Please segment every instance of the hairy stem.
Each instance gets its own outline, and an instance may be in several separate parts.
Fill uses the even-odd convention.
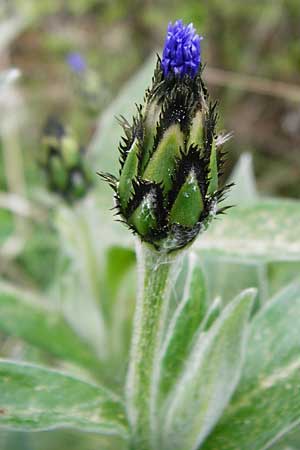
[[[149,450],[155,447],[155,422],[154,399],[155,373],[157,373],[155,369],[166,319],[168,307],[169,293],[173,276],[178,265],[179,255],[175,256],[156,252],[144,244],[140,244],[137,251],[139,284],[139,289],[133,328],[132,343],[126,390],[127,409],[132,431],[132,450]]]

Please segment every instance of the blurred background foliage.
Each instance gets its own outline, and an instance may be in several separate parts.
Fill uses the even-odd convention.
[[[116,134],[102,139],[100,157],[94,158],[93,171],[110,168],[117,157],[117,150],[114,146],[118,139],[119,129],[113,116],[116,110],[122,110],[130,118],[133,100],[139,101],[145,79],[150,80],[153,63],[152,54],[161,51],[167,23],[181,17],[185,22],[192,22],[203,36],[202,49],[203,60],[207,65],[204,74],[212,97],[218,100],[220,107],[220,128],[233,133],[233,138],[227,146],[229,150],[225,176],[229,175],[242,153],[249,152],[253,155],[254,169],[259,192],[266,195],[300,198],[300,13],[299,0],[154,0],[0,0],[0,72],[4,73],[13,66],[20,71],[19,79],[12,87],[0,88],[0,273],[2,277],[32,290],[53,291],[53,281],[69,263],[60,256],[60,243],[50,208],[57,200],[46,196],[45,189],[46,184],[37,162],[41,145],[41,131],[48,116],[54,115],[73,128],[80,144],[94,155],[97,151],[98,140],[91,137],[102,134],[101,124],[114,119]],[[84,436],[76,432],[58,432],[25,435],[17,433],[0,433],[0,448],[4,450],[77,449],[118,449],[118,443],[104,440],[96,436]],[[0,335],[0,355],[48,363],[51,358],[30,346]],[[274,290],[293,277],[300,267],[292,265],[287,270],[282,263],[280,271],[271,264],[266,268]],[[66,61],[71,52],[79,53],[86,61],[87,69],[84,75],[75,73]],[[106,280],[106,291],[113,290],[114,278],[113,273],[122,269],[110,266],[111,253],[107,255],[106,271],[100,281]],[[95,176],[101,213],[111,206],[111,198]],[[24,201],[11,202],[12,206],[2,208],[11,199],[3,194],[20,195]],[[300,441],[297,436],[292,435],[286,447],[275,447],[281,450]],[[123,258],[130,267],[135,256],[131,252]],[[124,85],[130,94],[124,96]],[[107,238],[99,233],[99,241]],[[114,291],[106,297],[117,296]]]
[[[31,130],[27,134],[29,148],[33,147],[33,140],[39,129],[38,125],[48,111],[59,111],[76,126],[86,142],[93,124],[68,81],[70,76],[64,60],[69,51],[78,51],[85,57],[90,67],[97,72],[102,89],[105,93],[103,106],[109,101],[152,52],[159,51],[163,43],[167,21],[181,17],[187,22],[192,21],[203,36],[203,59],[209,68],[206,77],[215,98],[219,99],[223,127],[234,132],[235,137],[231,144],[230,167],[241,152],[246,150],[254,153],[255,168],[262,192],[298,197],[300,190],[298,181],[300,170],[300,106],[299,82],[300,72],[300,13],[298,0],[254,0],[247,2],[236,0],[185,1],[175,0],[69,0],[18,0],[14,1],[8,0],[8,8],[27,18],[23,29],[12,43],[10,50],[11,62],[22,70],[23,76],[22,88],[25,92],[31,118]]]
[[[227,176],[242,153],[251,152],[254,158],[254,168],[259,190],[263,194],[299,198],[300,190],[300,11],[298,0],[253,0],[249,3],[238,0],[186,0],[46,0],[1,0],[0,5],[0,69],[5,70],[10,66],[17,67],[22,74],[8,101],[2,98],[0,102],[12,104],[11,110],[5,106],[1,108],[1,127],[7,128],[6,121],[12,121],[16,130],[13,137],[5,132],[0,142],[0,189],[15,192],[27,191],[28,195],[45,183],[36,162],[40,148],[41,130],[49,114],[62,118],[64,123],[72,126],[82,146],[87,146],[96,128],[97,116],[112,103],[128,80],[135,77],[148,57],[162,48],[167,23],[180,17],[187,22],[192,21],[203,36],[203,61],[207,64],[205,77],[213,97],[218,99],[220,107],[220,128],[233,133],[225,174]],[[40,262],[39,251],[44,251],[45,241],[53,250],[52,240],[45,240],[40,227],[34,228],[35,241],[26,240],[25,251],[21,256],[22,268],[45,284],[51,278]],[[87,63],[87,79],[82,79],[72,72],[66,61],[70,52],[80,53]],[[105,166],[106,160],[115,161],[116,150],[107,139],[107,148],[102,148],[102,159],[97,161],[94,172],[101,169],[114,169]],[[0,242],[8,235],[12,219],[9,212],[1,210]],[[128,95],[128,105],[122,106],[129,119],[133,103]],[[130,92],[140,100],[140,87],[133,85]],[[15,148],[9,151],[1,152],[1,145]],[[150,79],[152,67],[151,62],[145,78]],[[108,114],[113,115],[116,111],[108,109]],[[51,261],[52,250],[46,254]]]

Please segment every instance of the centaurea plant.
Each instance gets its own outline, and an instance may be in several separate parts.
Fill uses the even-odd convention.
[[[39,161],[50,189],[56,193],[55,222],[59,237],[61,262],[54,286],[41,297],[0,281],[0,331],[40,349],[33,364],[0,358],[0,427],[23,431],[38,431],[64,427],[99,434],[99,448],[125,450],[261,450],[269,448],[285,434],[299,425],[300,409],[299,381],[300,303],[299,263],[300,259],[300,202],[276,199],[262,199],[256,194],[252,176],[242,163],[234,180],[242,180],[245,188],[222,204],[231,184],[221,185],[224,156],[222,148],[227,136],[217,134],[217,106],[210,99],[202,78],[201,39],[192,26],[178,21],[169,25],[162,58],[158,57],[152,83],[131,124],[124,118],[119,119],[125,133],[120,144],[120,170],[118,176],[100,173],[114,191],[116,214],[136,237],[138,273],[138,295],[133,326],[132,315],[135,292],[135,255],[130,243],[123,241],[120,226],[117,235],[105,225],[105,213],[99,204],[104,199],[95,189],[84,151],[69,128],[52,119],[45,125]],[[268,292],[273,292],[283,280],[291,283],[268,300]],[[43,366],[50,354],[56,370]],[[239,205],[221,216],[232,202]],[[76,56],[73,62],[80,71],[81,65]],[[299,278],[290,282],[293,273]]]
[[[127,410],[133,434],[133,441],[136,449],[160,448],[155,431],[159,425],[158,406],[159,356],[170,314],[170,292],[186,248],[190,246],[200,232],[204,231],[214,217],[225,210],[218,206],[228,188],[219,185],[224,156],[217,142],[216,125],[217,118],[216,103],[211,103],[201,75],[202,70],[201,63],[200,40],[192,24],[186,26],[179,20],[173,25],[169,23],[162,59],[158,58],[151,88],[146,92],[144,105],[139,106],[131,126],[125,119],[120,120],[126,135],[120,145],[121,161],[120,175],[118,179],[109,174],[101,174],[115,192],[116,208],[124,223],[138,236],[137,251],[139,270],[139,292],[134,323],[130,361],[126,388]]]

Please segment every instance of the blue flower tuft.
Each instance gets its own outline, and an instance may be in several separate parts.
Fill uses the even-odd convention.
[[[67,63],[72,70],[77,73],[81,73],[85,71],[86,69],[86,62],[84,58],[80,53],[76,52],[72,52],[68,54],[67,59],[66,58]]]
[[[181,78],[186,74],[187,74],[193,78],[195,77],[199,69],[201,58],[201,53],[200,42],[203,38],[198,35],[192,23],[185,26],[181,20],[177,20],[174,24],[169,23],[162,58],[162,63],[161,63],[164,76],[165,77],[172,73]]]

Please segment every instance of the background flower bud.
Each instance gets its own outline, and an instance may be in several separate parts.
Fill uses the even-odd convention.
[[[84,150],[81,148],[71,130],[67,129],[58,121],[54,118],[49,118],[44,128],[42,139],[42,147],[39,154],[39,162],[44,171],[47,181],[48,186],[50,190],[59,194],[68,202],[72,202],[83,197],[87,192],[91,186],[92,182],[92,178],[91,173],[84,159]]]

